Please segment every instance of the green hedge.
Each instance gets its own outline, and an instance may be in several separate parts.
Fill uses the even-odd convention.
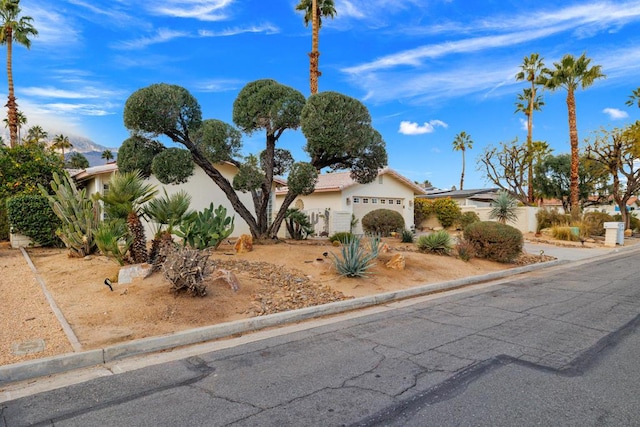
[[[60,221],[53,211],[48,202],[47,198],[39,195],[20,195],[8,199],[6,203],[8,217],[8,221],[14,233],[22,234],[29,237],[37,244],[44,246],[61,246],[62,243],[56,235],[56,230],[60,225]]]
[[[523,245],[524,241],[522,233],[517,229],[511,226],[490,221],[483,221],[470,224],[464,229],[464,239],[472,244],[478,257],[492,260],[500,262],[510,262],[517,258],[522,252]]]

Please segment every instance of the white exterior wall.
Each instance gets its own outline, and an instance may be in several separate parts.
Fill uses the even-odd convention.
[[[350,219],[351,215],[350,207],[344,206],[342,203],[341,193],[337,191],[331,192],[319,192],[304,196],[298,196],[289,207],[290,208],[301,206],[303,211],[308,215],[318,235],[327,229],[327,234],[330,235],[338,231],[346,231],[341,229],[341,222],[335,223],[335,213],[340,213],[347,212]],[[276,197],[274,215],[277,213],[284,199],[284,195],[280,195]],[[283,222],[277,235],[285,239],[286,235],[286,226]],[[329,212],[329,218],[328,226],[324,223],[323,217],[318,218],[319,215],[324,215],[327,208]]]
[[[232,236],[236,237],[242,234],[250,234],[249,228],[245,221],[236,213],[225,194],[199,166],[195,165],[194,173],[186,183],[176,185],[172,184],[165,185],[159,182],[155,176],[151,175],[148,180],[149,184],[155,185],[158,191],[158,196],[164,196],[163,188],[170,195],[182,190],[186,191],[192,197],[190,207],[191,210],[200,211],[208,207],[213,202],[216,209],[220,204],[227,209],[227,216],[235,217],[234,222],[234,229]],[[237,170],[234,166],[226,164],[218,164],[216,167],[231,183]],[[254,204],[250,193],[237,192],[240,199],[250,212],[254,213]],[[145,227],[145,231],[149,239],[153,236],[152,225],[143,220]]]
[[[537,227],[537,222],[536,213],[541,208],[535,207],[527,207],[525,206],[516,208],[516,214],[518,218],[515,223],[511,222],[507,224],[518,229],[523,233],[535,232]],[[462,213],[471,211],[476,213],[479,217],[481,221],[493,221],[490,216],[491,207],[461,206]],[[430,229],[441,226],[435,215],[432,215],[420,224],[421,228]]]

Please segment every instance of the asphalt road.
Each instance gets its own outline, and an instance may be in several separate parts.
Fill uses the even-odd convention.
[[[451,425],[608,425],[625,426],[640,425],[638,352],[640,315],[639,252],[635,250],[543,270],[440,298],[402,304],[399,308],[292,333],[101,378],[1,403],[0,426],[40,425],[45,426],[232,426]]]

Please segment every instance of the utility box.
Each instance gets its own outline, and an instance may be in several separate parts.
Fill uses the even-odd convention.
[[[617,245],[624,245],[624,222],[604,222],[605,234],[605,246],[614,247]]]

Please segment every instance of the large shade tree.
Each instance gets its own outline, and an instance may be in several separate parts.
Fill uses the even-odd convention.
[[[8,100],[6,106],[8,110],[8,124],[10,136],[10,146],[14,147],[19,143],[18,130],[19,122],[17,104],[14,89],[13,73],[12,69],[13,45],[14,42],[24,46],[30,49],[31,43],[30,37],[38,35],[38,31],[33,27],[32,23],[33,19],[28,16],[20,16],[21,9],[19,5],[20,0],[0,0],[0,44],[7,45],[7,67],[8,89]]]
[[[579,143],[577,127],[575,92],[580,86],[583,90],[589,87],[598,79],[607,77],[602,73],[600,64],[591,66],[591,59],[586,57],[586,52],[576,59],[573,55],[567,54],[558,62],[554,63],[554,69],[548,70],[540,77],[540,81],[547,89],[556,90],[563,87],[567,92],[566,100],[568,112],[569,134],[571,150],[571,214],[573,219],[577,220],[580,214],[579,205]]]
[[[304,12],[304,23],[307,28],[310,22],[312,26],[312,49],[309,54],[310,60],[310,90],[311,94],[316,94],[318,90],[318,77],[322,74],[319,70],[319,33],[322,23],[322,18],[328,17],[332,18],[337,14],[333,0],[300,0],[300,3],[296,6],[296,10]]]
[[[318,171],[323,168],[338,169],[350,169],[353,178],[361,183],[372,182],[387,160],[384,142],[379,133],[372,128],[370,114],[362,103],[345,95],[329,92],[313,95],[307,101],[299,91],[272,80],[266,79],[249,83],[240,92],[233,105],[233,120],[237,128],[216,119],[203,120],[198,102],[187,90],[179,86],[164,84],[155,84],[135,91],[125,103],[124,116],[125,126],[136,134],[135,138],[152,138],[163,135],[188,149],[193,160],[225,194],[233,208],[246,223],[255,238],[275,238],[289,206],[298,195],[309,194],[313,191]],[[295,162],[290,152],[276,146],[284,131],[301,128],[308,142],[304,148],[311,158],[310,162]],[[267,215],[274,175],[287,176],[288,192],[272,223]],[[240,155],[242,135],[240,131],[250,135],[261,131],[265,138],[265,148],[260,153],[244,157]],[[239,169],[232,183],[218,170],[221,162],[231,163]],[[239,198],[237,190],[252,194],[253,212]],[[125,161],[126,153],[119,150],[118,165]]]
[[[463,190],[464,177],[465,171],[465,154],[466,150],[472,148],[473,142],[469,134],[463,131],[456,135],[452,144],[454,151],[462,151],[462,166],[460,182],[460,186],[459,190]]]
[[[538,53],[533,53],[529,56],[524,58],[519,71],[515,76],[517,81],[527,81],[531,86],[525,89],[522,94],[519,94],[516,112],[521,111],[527,116],[527,146],[530,152],[532,151],[533,135],[532,137],[533,123],[533,111],[539,111],[544,104],[541,96],[537,94],[537,88],[541,83],[540,76],[546,71],[543,60]],[[530,153],[528,161],[528,201],[531,205],[534,201],[533,180],[533,157]]]

